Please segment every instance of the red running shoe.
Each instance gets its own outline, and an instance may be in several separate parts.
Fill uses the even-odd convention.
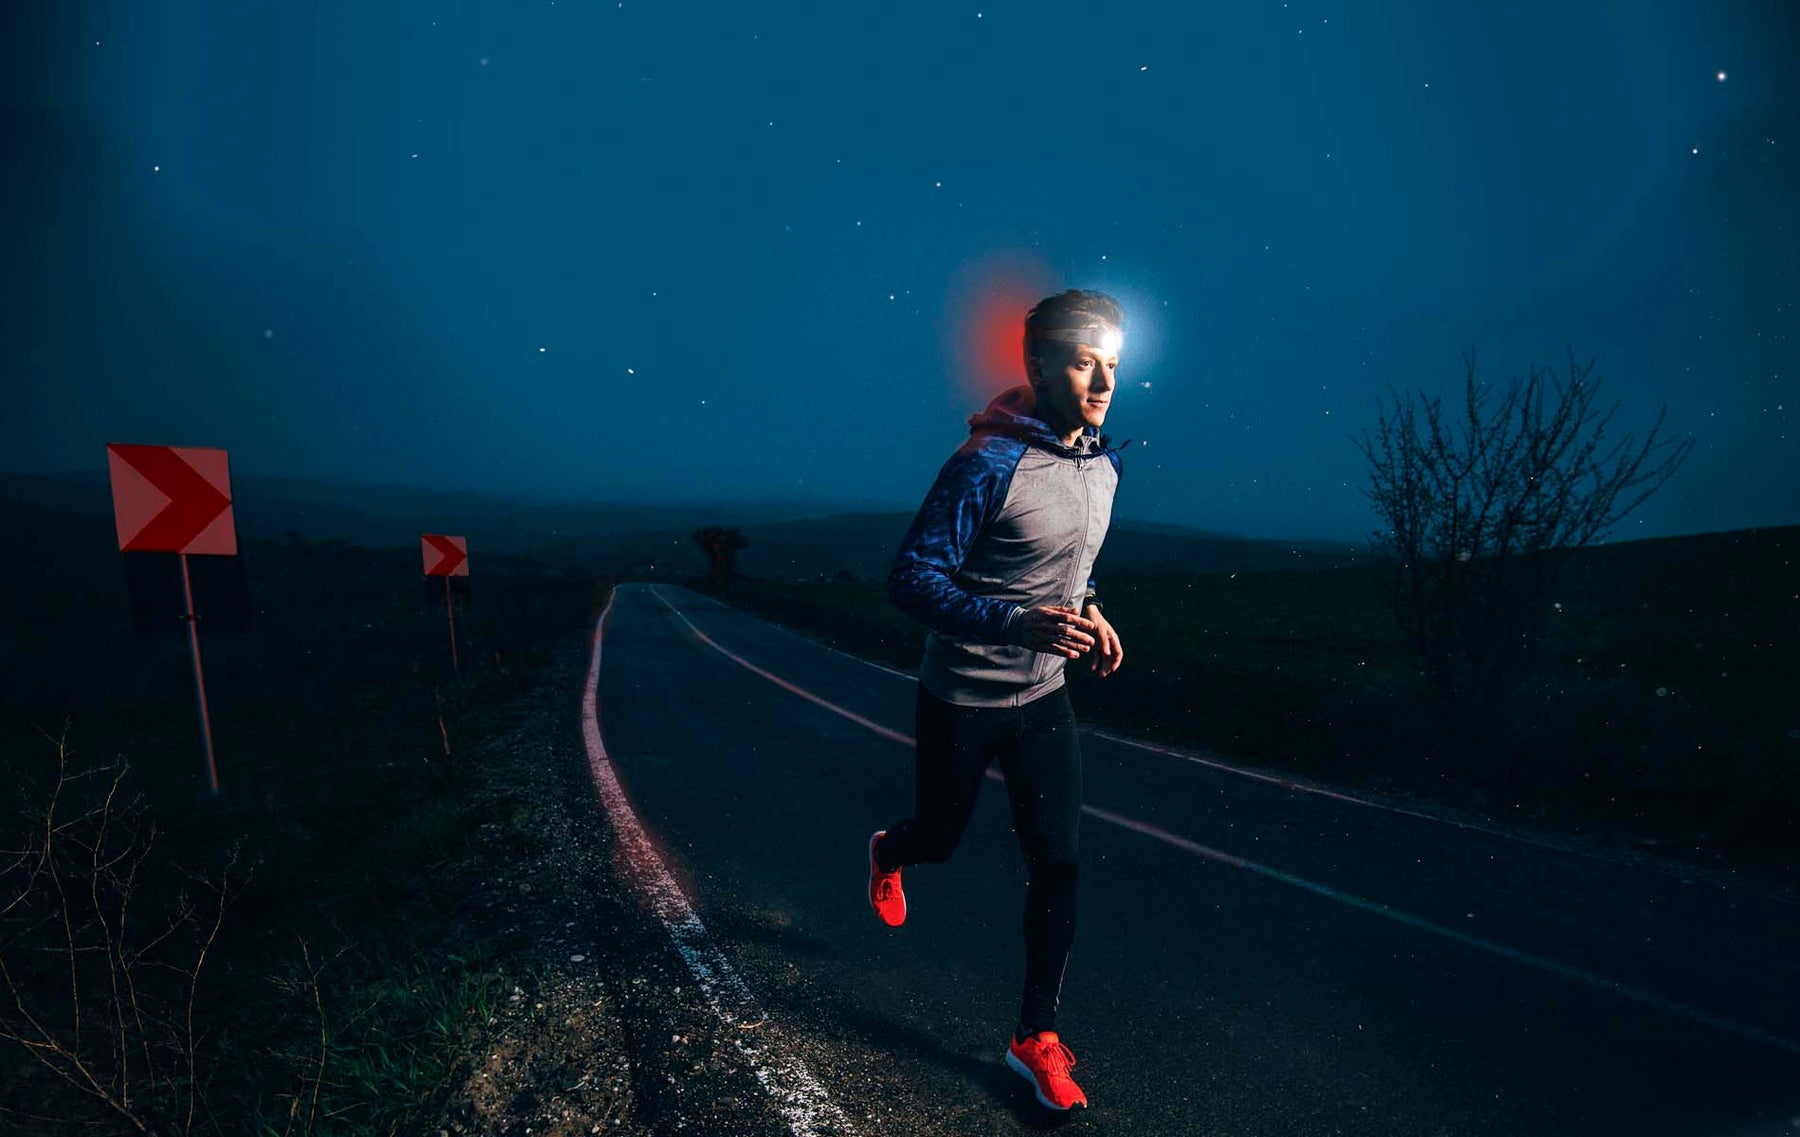
[[[1069,1071],[1076,1063],[1074,1056],[1055,1031],[1045,1031],[1029,1037],[1022,1042],[1015,1040],[1010,1043],[1006,1059],[1008,1066],[1032,1083],[1038,1102],[1050,1110],[1063,1111],[1088,1108],[1086,1095],[1070,1076]]]
[[[868,849],[869,872],[868,891],[869,901],[877,916],[889,927],[898,927],[904,923],[906,916],[906,901],[901,885],[901,871],[881,872],[875,857],[876,843],[885,835],[885,831],[877,831],[870,838]]]

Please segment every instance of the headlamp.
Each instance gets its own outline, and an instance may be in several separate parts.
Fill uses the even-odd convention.
[[[1118,353],[1122,345],[1122,335],[1118,328],[1109,324],[1100,323],[1082,327],[1049,329],[1038,332],[1036,338],[1074,344],[1085,344],[1107,355]]]

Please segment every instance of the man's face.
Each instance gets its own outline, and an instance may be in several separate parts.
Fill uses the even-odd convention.
[[[1086,343],[1069,344],[1051,341],[1042,343],[1038,376],[1033,383],[1037,393],[1039,417],[1061,432],[1090,426],[1098,428],[1103,424],[1115,388],[1119,357],[1116,350],[1108,354],[1104,348]]]

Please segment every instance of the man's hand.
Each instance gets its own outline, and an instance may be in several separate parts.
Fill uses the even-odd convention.
[[[1091,662],[1090,668],[1103,678],[1117,671],[1123,663],[1123,651],[1121,641],[1113,626],[1106,619],[1098,606],[1090,606],[1086,609],[1088,622],[1097,628],[1099,652]]]
[[[1075,608],[1064,606],[1043,606],[1027,610],[1021,620],[1022,644],[1034,651],[1075,659],[1095,646],[1100,629],[1096,623],[1080,615]]]

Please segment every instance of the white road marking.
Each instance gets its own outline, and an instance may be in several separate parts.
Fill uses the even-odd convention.
[[[624,855],[624,861],[633,886],[647,900],[697,982],[707,1002],[796,1137],[854,1134],[856,1130],[802,1060],[775,1047],[768,1032],[750,1035],[744,1030],[768,1021],[751,991],[720,951],[652,845],[629,802],[604,747],[598,724],[598,683],[604,625],[613,603],[611,596],[594,627],[592,653],[582,701],[582,732],[593,778]]]
[[[1511,960],[1752,1040],[1800,1055],[1800,1044],[1752,1025],[1743,1024],[1561,962],[1455,929],[1216,849],[1212,849],[1149,824],[1090,805],[1082,805],[1083,812],[1206,859],[1235,867],[1475,948]]]
[[[650,586],[651,594],[666,606],[703,642],[748,670],[765,678],[791,692],[891,740],[910,746],[914,743],[910,736],[894,731],[826,700],[770,672],[755,665],[720,645],[698,629],[688,617],[662,596],[655,586]]]
[[[1175,758],[1190,763],[1298,792],[1324,797],[1348,804],[1371,808],[1476,832],[1560,853],[1615,863],[1595,854],[1488,827],[1355,796],[1294,778],[1269,774],[1233,765],[1186,750],[1148,742],[1092,727],[1083,727],[1084,732],[1107,741]]]
[[[1740,1023],[1558,961],[1436,923],[1382,904],[1202,845],[1145,822],[1085,803],[1081,811],[1098,819],[1151,838],[1195,856],[1238,868],[1454,941],[1476,949],[1550,973],[1752,1041],[1800,1055],[1800,1043],[1751,1025]],[[749,670],[822,707],[858,723],[891,740],[910,746],[916,743],[912,737],[874,723],[753,664],[726,649],[698,630],[689,619],[652,588],[652,592],[679,617],[703,642]],[[1004,783],[1003,775],[990,769],[987,778]],[[1356,799],[1345,799],[1357,804],[1368,804]]]
[[[716,607],[732,612],[749,615],[770,627],[785,634],[804,641],[811,645],[836,654],[848,660],[910,682],[917,682],[917,676],[913,673],[900,670],[881,663],[852,654],[799,631],[760,618],[710,597],[703,597],[704,600]],[[655,586],[650,587],[655,593]]]
[[[1077,728],[1083,733],[1114,743],[1177,759],[1224,773],[1298,792],[1480,833],[1537,848],[1609,864],[1619,864],[1618,859],[1584,849],[1349,794],[1293,777],[1272,774],[1228,763],[1204,753],[1149,742],[1088,725],[1082,725]],[[770,627],[845,658],[916,684],[917,676],[855,655],[773,622],[762,620]],[[707,602],[726,610],[755,616],[710,597],[703,597]],[[663,603],[682,615],[668,600],[657,593]]]

